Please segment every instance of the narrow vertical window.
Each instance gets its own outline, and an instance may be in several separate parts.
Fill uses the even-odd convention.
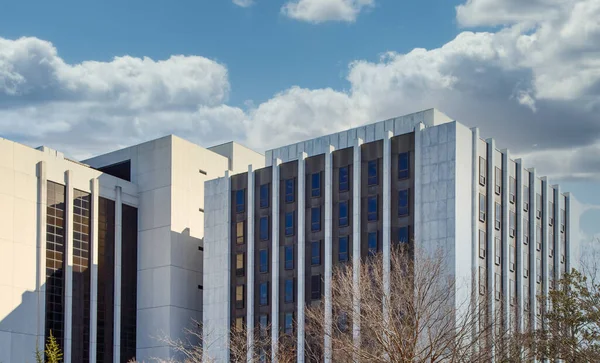
[[[341,262],[347,262],[348,260],[348,253],[349,245],[348,236],[344,236],[339,238],[338,243],[338,260]]]
[[[404,190],[400,190],[399,192],[398,205],[398,216],[402,217],[403,216],[408,216],[409,214],[409,191],[410,190],[406,189]]]
[[[241,189],[243,190],[237,190],[236,193],[236,211],[237,213],[241,213],[245,212],[245,190]]]
[[[485,259],[486,255],[486,232],[483,230],[479,230],[479,257],[483,259]]]
[[[260,238],[263,242],[264,241],[269,239],[269,224],[268,217],[262,217],[261,216],[259,225],[260,233]]]
[[[511,272],[514,272],[516,267],[515,260],[516,253],[515,251],[515,247],[511,245],[510,247],[509,262],[509,268]]]
[[[512,239],[513,238],[516,236],[516,216],[515,212],[511,211],[510,210],[509,217],[509,235]]]
[[[243,309],[244,307],[244,285],[237,285],[236,288],[236,301],[235,303],[236,309]]]
[[[537,257],[536,262],[536,280],[538,284],[541,283],[542,269],[541,259]]]
[[[311,265],[315,266],[321,264],[321,241],[315,241],[311,242]]]
[[[481,194],[479,196],[479,219],[481,222],[485,222],[486,220],[486,199],[485,195]]]
[[[244,318],[242,317],[236,317],[235,322],[235,326],[236,332],[241,333],[243,332],[244,328]]]
[[[290,303],[294,302],[294,280],[292,279],[286,279],[284,283],[284,302],[286,303]]]
[[[509,283],[510,283],[510,295],[509,297],[511,306],[515,306],[516,302],[516,286],[515,281],[511,279]]]
[[[240,245],[245,243],[244,228],[244,222],[237,222],[236,227],[236,242],[239,246]]]
[[[525,278],[529,277],[529,253],[526,251],[524,251],[523,254],[523,275]]]
[[[268,336],[268,315],[266,314],[261,314],[259,317],[259,329],[260,337],[264,338]]]
[[[398,163],[398,179],[403,180],[401,179],[406,179],[410,177],[410,156],[409,152],[404,152],[406,153],[401,153],[399,154]]]
[[[320,197],[321,195],[321,174],[319,173],[313,173],[311,177],[311,196],[314,197]]]
[[[495,243],[494,241],[495,247],[495,263],[496,265],[500,265],[501,261],[502,251],[502,247],[501,240],[499,237],[495,237]]]
[[[295,189],[295,183],[294,179],[288,179],[286,180],[285,181],[285,202],[288,203],[292,203],[295,201],[295,197],[294,193]]]
[[[321,229],[321,208],[319,207],[314,207],[312,208],[311,209],[311,231],[320,231]]]
[[[259,305],[262,306],[268,305],[268,282],[261,282],[259,286]]]
[[[536,243],[536,249],[537,251],[541,251],[542,245],[542,229],[540,225],[536,225],[536,237],[535,235]]]
[[[263,249],[259,251],[259,273],[267,273],[268,271],[268,251],[267,249]]]
[[[285,236],[290,236],[294,235],[294,228],[295,212],[289,212],[285,214]]]
[[[549,216],[548,220],[549,226],[553,226],[554,224],[554,204],[553,202],[549,202],[548,211],[548,216]]]
[[[378,250],[378,233],[376,232],[369,232],[368,235],[368,254],[369,256],[373,256],[377,254]]]
[[[292,335],[293,333],[293,313],[285,313],[284,318],[284,333],[287,335]]]
[[[341,167],[339,170],[339,188],[340,192],[344,192],[349,190],[349,167],[347,166],[345,167]]]
[[[404,226],[399,228],[399,236],[398,241],[401,243],[408,243],[409,241],[409,226]]]
[[[501,296],[501,289],[502,283],[500,274],[496,273],[495,274],[494,286],[495,294],[495,300],[499,301]]]
[[[314,275],[312,276],[311,277],[311,299],[313,300],[317,300],[321,299],[321,275]]]
[[[294,255],[293,246],[285,246],[284,249],[284,266],[285,270],[293,270],[294,268]]]
[[[260,186],[260,208],[268,208],[270,200],[269,195],[269,184],[264,184]]]
[[[495,194],[500,195],[502,190],[502,171],[500,168],[496,167],[495,170]]]
[[[245,266],[244,255],[243,253],[240,253],[236,254],[236,276],[240,277],[245,275]]]
[[[537,195],[536,193],[536,217],[537,219],[541,219],[542,215],[542,195],[538,193]]]
[[[561,214],[560,229],[561,233],[566,231],[566,211],[565,209],[561,209]]]
[[[525,219],[523,221],[523,242],[526,246],[529,242],[530,236],[529,220]]]
[[[516,202],[516,179],[512,177],[510,177],[509,186],[509,201],[512,205],[513,204]]]
[[[367,217],[368,221],[377,221],[378,217],[378,201],[377,196],[370,196],[369,198],[368,196],[368,201],[367,205],[368,209]]]
[[[487,168],[486,161],[483,157],[479,157],[479,184],[483,186],[487,185],[486,184],[487,174]]]
[[[480,266],[479,269],[479,294],[481,295],[485,295],[486,291],[486,271],[485,267]]]
[[[529,188],[528,186],[523,186],[523,210],[526,212],[530,211],[529,210],[530,199]]]
[[[496,230],[500,230],[502,225],[502,211],[501,206],[499,203],[495,203],[495,228]]]
[[[378,167],[377,160],[370,160],[372,161],[368,161],[368,184],[369,186],[378,185]]]
[[[552,229],[549,229],[548,232],[548,243],[547,241],[548,249],[548,253],[550,258],[552,258],[554,255],[554,233]]]
[[[348,226],[349,221],[348,216],[348,202],[344,201],[339,203],[339,226],[341,227]]]

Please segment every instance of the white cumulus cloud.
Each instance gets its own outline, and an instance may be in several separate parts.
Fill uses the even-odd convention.
[[[366,8],[374,6],[374,0],[295,0],[286,2],[281,9],[281,12],[288,17],[302,21],[314,23],[321,23],[329,21],[355,22],[360,12]]]
[[[254,5],[254,0],[233,0],[233,2],[234,4],[244,8],[249,7],[253,5]]]

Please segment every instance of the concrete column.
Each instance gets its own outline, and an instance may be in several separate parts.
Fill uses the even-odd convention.
[[[353,181],[352,185],[353,193],[353,277],[353,339],[356,346],[360,346],[360,286],[359,288],[361,255],[360,256],[361,246],[361,146],[364,140],[357,138],[354,145],[353,154]],[[353,361],[358,361],[357,356]]]
[[[479,154],[478,149],[480,137],[479,128],[471,128],[472,134],[472,185],[473,185],[471,198],[472,210],[473,211],[471,225],[472,231],[472,252],[471,256],[472,278],[471,282],[472,286],[471,302],[473,311],[473,316],[479,316],[479,303],[478,299],[479,283],[479,253],[479,219],[478,215],[479,207],[479,194],[478,190],[479,182],[479,172],[478,168],[479,164]],[[479,325],[476,318],[472,325],[473,333],[473,337],[477,337],[479,329]],[[478,348],[475,343],[474,349]]]
[[[502,234],[502,260],[501,264],[502,268],[502,300],[504,307],[503,311],[504,319],[508,327],[512,323],[510,320],[510,311],[511,307],[509,299],[509,276],[510,272],[509,263],[509,255],[510,251],[509,244],[509,226],[510,222],[509,217],[509,167],[510,153],[508,149],[504,149],[502,152],[502,190],[501,195],[502,209],[502,224],[501,228]]]
[[[537,242],[537,232],[536,223],[537,219],[536,215],[537,201],[537,193],[539,190],[537,187],[537,174],[535,169],[531,168],[529,171],[530,211],[531,211],[529,221],[530,225],[529,232],[529,252],[530,263],[529,267],[530,275],[529,277],[530,285],[529,297],[530,301],[530,309],[531,317],[530,328],[534,331],[537,327],[537,301],[536,297],[537,293],[536,291],[537,279],[537,262],[536,264],[537,254],[536,244]]]
[[[383,196],[382,201],[383,221],[382,245],[383,249],[382,253],[383,257],[383,287],[385,296],[382,307],[383,311],[384,326],[389,326],[389,307],[391,290],[390,285],[390,277],[391,267],[390,259],[391,237],[391,153],[391,139],[394,134],[390,131],[384,132],[383,147]],[[385,337],[386,341],[389,339],[387,335]]]
[[[113,362],[120,362],[120,348],[121,326],[121,284],[122,262],[122,190],[120,186],[115,187],[115,198],[115,269],[114,292],[114,329],[113,344],[114,348],[113,357]]]
[[[37,337],[36,344],[39,350],[43,350],[45,345],[45,310],[46,301],[45,297],[46,287],[46,226],[47,204],[47,177],[46,173],[47,169],[46,162],[42,161],[37,164],[37,187],[38,191],[37,212],[37,265],[38,267],[36,279],[36,285],[38,305],[37,326]]]
[[[305,278],[305,251],[306,247],[305,216],[306,212],[305,203],[306,200],[305,195],[305,160],[308,154],[301,152],[298,158],[298,191],[297,195],[298,221],[298,241],[297,245],[298,257],[298,262],[297,305],[297,363],[304,363],[305,331]]]
[[[64,327],[65,336],[64,347],[64,361],[68,363],[71,362],[72,352],[72,313],[73,309],[72,305],[73,301],[73,171],[67,170],[65,174],[66,183],[65,204],[65,246],[66,260],[65,283],[65,304]]]
[[[542,221],[541,219],[542,227],[542,293],[544,296],[548,296],[549,290],[549,269],[548,262],[549,250],[548,241],[549,233],[548,235],[549,221],[549,185],[546,177],[542,177],[542,204],[543,202],[542,211]]]
[[[516,281],[517,303],[517,331],[522,333],[523,329],[524,301],[523,296],[523,248],[523,169],[522,159],[516,159],[516,202],[515,206],[516,210],[516,226],[517,230],[516,237]]]
[[[495,261],[495,206],[494,202],[495,190],[494,191],[495,184],[494,180],[495,174],[495,140],[490,138],[486,140],[487,146],[487,193],[486,197],[487,209],[487,244],[486,248],[488,252],[486,271],[487,276],[487,289],[488,309],[488,315],[493,322],[495,315],[495,275],[494,271]],[[491,359],[494,360],[494,347],[491,347]],[[495,332],[491,330],[490,334],[493,336]]]
[[[560,257],[561,253],[560,246],[561,242],[560,225],[562,216],[561,215],[561,209],[564,208],[564,203],[563,199],[561,195],[561,189],[559,184],[553,185],[554,199],[555,212],[554,213],[554,223],[553,227],[554,235],[554,254],[553,258],[554,266],[554,278],[556,282],[561,276]]]
[[[254,277],[255,266],[254,257],[255,253],[254,232],[254,171],[252,165],[248,165],[247,179],[247,188],[246,192],[247,198],[247,260],[248,264],[247,273],[247,287],[246,291],[247,299],[247,317],[246,321],[247,335],[247,345],[248,349],[247,354],[247,362],[253,362],[254,338]]]
[[[272,347],[271,351],[272,357],[271,362],[277,363],[277,359],[279,344],[279,284],[280,280],[279,275],[280,256],[279,239],[279,205],[280,169],[281,159],[276,158],[272,164],[272,185],[271,189],[272,193],[271,197],[272,215],[272,264],[272,276],[271,317],[271,340]]]
[[[332,293],[331,289],[332,273],[332,224],[333,226],[332,213],[333,204],[332,185],[333,164],[332,162],[334,147],[330,145],[327,149],[325,155],[325,213],[324,248],[324,287],[325,309],[324,313],[325,323],[324,346],[324,361],[328,363],[332,361],[332,344],[331,340],[332,328]]]
[[[90,279],[90,332],[89,363],[96,363],[97,326],[97,308],[98,302],[97,298],[98,292],[98,228],[99,194],[100,192],[98,179],[91,179],[91,227],[90,236],[91,248]]]
[[[421,184],[422,172],[421,168],[422,162],[421,160],[422,156],[422,131],[425,127],[423,123],[419,123],[414,129],[415,135],[415,144],[414,167],[414,183],[415,187],[414,196],[414,221],[413,240],[412,242],[415,248],[423,248],[419,245],[421,240],[422,220],[422,189]]]
[[[565,193],[566,200],[565,203],[566,218],[565,225],[566,230],[565,231],[565,270],[568,274],[570,272],[573,265],[573,259],[580,257],[575,255],[574,256],[572,249],[571,239],[574,233],[571,227],[571,208],[572,210],[571,201],[572,198],[570,193]]]

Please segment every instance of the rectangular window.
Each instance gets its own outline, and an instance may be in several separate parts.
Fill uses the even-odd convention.
[[[515,247],[511,245],[510,247],[509,262],[509,268],[511,272],[514,272],[515,270],[516,265],[515,262],[515,257],[516,253],[515,251]]]
[[[480,194],[479,197],[479,219],[481,222],[485,222],[486,220],[486,196],[482,194]]]
[[[236,317],[235,320],[235,326],[236,332],[241,333],[243,332],[244,328],[244,318],[242,317]]]
[[[526,212],[530,211],[529,210],[530,199],[529,188],[528,186],[523,186],[523,197],[522,195],[523,201],[523,210]]]
[[[341,167],[339,170],[339,188],[340,192],[344,192],[349,190],[349,167],[347,166],[345,167]]]
[[[537,257],[536,262],[536,281],[539,285],[541,283],[542,269],[541,259]]]
[[[314,207],[312,208],[311,209],[311,231],[320,231],[321,229],[321,208],[319,207]]]
[[[285,180],[285,202],[288,203],[293,203],[295,200],[295,180],[293,179],[289,179]]]
[[[512,239],[513,238],[516,236],[516,216],[515,212],[511,211],[510,210],[509,217],[509,235]]]
[[[495,294],[495,300],[499,301],[501,296],[501,289],[502,283],[500,274],[496,273],[495,274],[494,286]]]
[[[367,202],[368,210],[367,216],[368,221],[377,221],[378,217],[378,197],[376,196],[371,196],[369,197],[368,198],[368,204]]]
[[[269,206],[269,184],[264,184],[260,186],[260,208],[268,208]]]
[[[479,183],[482,187],[486,185],[487,173],[487,168],[486,161],[483,157],[479,157]]]
[[[409,241],[409,226],[399,227],[399,236],[398,241],[401,243],[408,243]]]
[[[479,230],[479,257],[483,259],[485,259],[486,255],[486,232],[483,230]]]
[[[398,209],[398,216],[402,217],[403,216],[408,216],[409,214],[409,191],[410,190],[406,189],[404,190],[400,190],[399,192]]]
[[[268,305],[268,282],[261,282],[259,286],[259,305],[262,306]]]
[[[294,228],[295,212],[289,212],[285,214],[285,236],[293,236],[294,234]]]
[[[285,313],[284,316],[284,333],[287,335],[292,335],[293,333],[293,313]]]
[[[315,266],[321,264],[321,241],[315,241],[311,242],[311,265]]]
[[[269,224],[268,217],[261,217],[260,219],[259,228],[260,240],[264,241],[269,239]]]
[[[236,194],[236,211],[237,213],[241,213],[245,212],[245,190],[241,189],[243,190],[237,190],[235,196]]]
[[[495,242],[494,240],[495,248],[495,263],[496,265],[500,265],[501,261],[502,251],[501,239],[499,237],[495,237]]]
[[[525,219],[523,221],[523,242],[526,246],[529,242],[530,236],[529,230],[530,232],[529,224],[529,220]]]
[[[542,197],[540,193],[536,194],[536,217],[537,219],[541,219],[542,215]]]
[[[514,306],[516,303],[516,286],[515,281],[511,279],[509,283],[510,283],[510,295],[509,297],[511,306]]]
[[[566,244],[565,235],[563,234],[561,234],[560,251],[561,255],[560,256],[560,263],[565,263],[566,249]]]
[[[372,161],[368,161],[368,186],[378,185],[378,165],[377,160],[370,160]]]
[[[516,179],[512,177],[510,177],[509,182],[509,202],[512,204],[516,203]]]
[[[241,222],[237,222],[236,227],[236,242],[239,246],[240,245],[245,243],[244,228],[244,223],[243,221]]]
[[[500,204],[499,203],[495,203],[495,228],[496,230],[500,230],[502,225],[502,209]]]
[[[313,300],[317,300],[321,299],[321,275],[314,275],[312,276],[311,277],[311,299]]]
[[[408,179],[410,176],[410,155],[409,151],[404,153],[400,153],[399,155],[398,162],[398,179],[402,180],[403,179]]]
[[[566,230],[566,211],[565,209],[561,209],[561,213],[560,230],[561,232],[565,232]]]
[[[244,285],[237,285],[236,288],[236,301],[235,303],[236,309],[243,309],[244,307]]]
[[[339,203],[339,226],[341,227],[348,226],[349,221],[348,216],[348,201],[344,201]]]
[[[268,250],[266,249],[261,249],[259,252],[259,273],[267,273],[268,271]]]
[[[311,174],[311,196],[314,197],[320,197],[321,195],[321,176],[320,172],[316,173]]]
[[[348,251],[349,245],[348,236],[342,236],[344,237],[340,237],[338,243],[339,243],[338,260],[341,262],[347,262],[349,257],[348,255]]]
[[[285,270],[293,270],[294,268],[294,255],[293,246],[285,246],[284,249],[284,266]]]
[[[500,195],[502,190],[502,172],[500,168],[496,167],[495,170],[495,194]]]
[[[554,224],[554,204],[553,202],[549,202],[548,211],[548,220],[549,226],[553,226]]]
[[[547,246],[548,244],[548,249],[549,257],[552,258],[554,254],[554,234],[552,230],[553,229],[549,229],[548,234],[548,241]]]
[[[377,254],[378,250],[378,233],[376,232],[369,232],[368,235],[368,254],[369,256],[373,256]]]
[[[485,295],[486,291],[486,271],[485,267],[480,266],[479,269],[479,294],[481,295]]]
[[[290,303],[294,302],[294,280],[292,279],[286,279],[284,283],[284,302],[286,303]]]
[[[542,229],[540,225],[536,225],[536,237],[535,235],[536,243],[536,249],[537,251],[541,251],[542,245]]]
[[[525,278],[529,277],[529,253],[526,251],[524,251],[523,254],[523,275]]]
[[[244,254],[243,253],[239,253],[237,254],[236,255],[236,276],[244,276],[245,272]]]
[[[266,314],[261,314],[259,317],[259,327],[260,337],[264,338],[268,336],[268,315]]]

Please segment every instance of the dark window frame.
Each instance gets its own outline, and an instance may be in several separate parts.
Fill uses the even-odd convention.
[[[269,250],[267,249],[260,249],[259,252],[259,273],[263,274],[269,272]],[[265,257],[265,261],[263,263],[263,256]]]
[[[369,196],[367,199],[367,221],[371,222],[379,220],[378,219],[378,196],[376,195],[374,196]],[[374,204],[374,209],[372,209],[372,208]]]
[[[349,205],[348,201],[341,201],[338,206],[339,215],[339,219],[338,222],[340,227],[345,227],[349,225]]]
[[[311,197],[315,198],[316,197],[320,197],[321,195],[321,174],[322,173],[319,172],[311,174]],[[319,184],[317,185],[315,187],[315,184]]]
[[[322,278],[320,274],[316,275],[312,275],[311,278],[311,300],[320,300],[321,298],[322,289],[321,286],[322,282]]]
[[[403,152],[405,153],[400,153],[398,156],[398,179],[401,180],[409,179],[410,177],[410,152]],[[402,164],[405,163],[405,165]]]
[[[268,216],[264,216],[259,218],[259,237],[261,241],[265,241],[269,240],[269,218]]]
[[[401,217],[409,216],[410,212],[410,189],[403,189],[398,192],[398,216]]]
[[[291,211],[293,212],[289,212],[285,213],[284,219],[285,227],[284,232],[286,237],[292,236],[294,235],[295,223],[295,211]],[[290,221],[292,225],[288,225],[288,221]]]
[[[239,189],[241,190],[236,190],[235,194],[236,206],[236,213],[243,213],[246,211],[245,204],[245,189]]]
[[[284,185],[285,201],[287,203],[291,203],[295,202],[295,179],[293,178],[289,178],[284,181]]]
[[[284,246],[284,269],[287,270],[292,270],[295,268],[294,255],[294,250],[293,246]],[[288,259],[288,252],[290,253],[291,259]]]
[[[321,241],[312,241],[311,244],[311,265],[313,266],[317,266],[321,265]],[[315,252],[317,252],[317,254],[315,257]]]
[[[340,192],[344,192],[349,191],[349,166],[343,166],[345,167],[340,167],[339,172],[339,188]]]
[[[268,184],[262,184],[260,187],[260,197],[259,195],[260,203],[260,208],[263,209],[268,208],[270,204],[270,199],[269,186],[271,186],[267,183]]]
[[[349,236],[340,236],[338,239],[338,261],[343,262],[348,262],[349,260],[349,251],[350,245],[349,240]],[[342,246],[345,246],[345,252],[342,252]]]
[[[321,230],[321,206],[316,206],[318,207],[312,207],[311,210],[311,232],[317,232]]]
[[[370,186],[375,186],[379,184],[378,171],[378,160],[376,159],[374,160],[369,160],[367,163],[367,185]]]

